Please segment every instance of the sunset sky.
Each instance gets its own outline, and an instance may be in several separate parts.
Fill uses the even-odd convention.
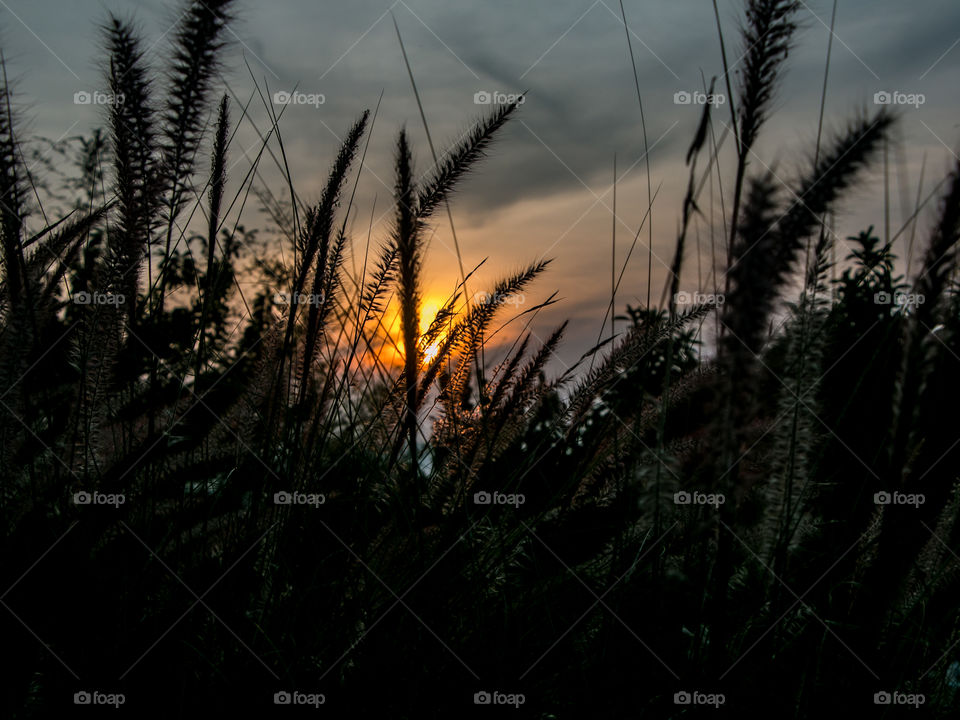
[[[390,15],[399,23],[438,153],[489,106],[475,104],[476,93],[530,93],[517,118],[504,130],[489,157],[458,193],[451,208],[466,268],[489,256],[475,289],[543,255],[557,260],[525,300],[531,304],[558,290],[562,302],[545,311],[533,329],[541,336],[565,317],[573,320],[561,361],[569,363],[595,341],[609,296],[612,228],[616,225],[617,265],[621,266],[646,208],[647,186],[639,105],[618,0],[489,0],[479,3],[421,0],[326,2],[306,0],[242,1],[223,77],[233,93],[245,102],[254,90],[247,64],[263,87],[323,97],[323,103],[286,106],[281,125],[288,160],[301,198],[315,201],[344,132],[361,111],[383,98],[358,192],[352,226],[361,251],[371,215],[382,218],[372,233],[375,240],[386,238],[392,188],[392,152],[397,131],[405,123],[414,140],[419,172],[429,171],[431,156]],[[923,94],[923,105],[900,107],[899,142],[890,148],[890,226],[895,233],[912,212],[925,156],[924,197],[945,173],[960,136],[954,113],[960,66],[960,5],[953,0],[840,0],[826,101],[825,132],[838,127],[859,109],[875,110],[875,92]],[[68,5],[42,0],[0,0],[0,39],[22,113],[25,136],[58,139],[88,132],[105,118],[102,106],[74,104],[75,93],[104,90],[97,24],[109,10],[137,18],[150,51],[164,50],[177,18],[169,3],[159,1],[77,0]],[[701,114],[698,105],[675,104],[675,93],[699,90],[723,69],[712,3],[707,0],[624,0],[646,119],[652,187],[662,186],[653,208],[653,299],[658,302],[673,251],[687,175],[683,160]],[[808,0],[802,15],[803,26],[771,119],[751,160],[752,171],[769,167],[786,182],[795,175],[815,142],[833,0]],[[710,219],[722,244],[720,187],[707,185],[699,202],[706,217],[697,222],[684,268],[682,288],[709,291]],[[867,181],[854,190],[837,221],[842,238],[873,224],[883,238],[882,165],[877,164]],[[459,274],[447,217],[440,214],[426,269],[428,295],[441,296],[450,291]],[[646,298],[647,228],[643,229],[618,294],[618,312]],[[260,145],[250,122],[242,121],[232,150],[234,190]],[[739,0],[720,0],[719,7],[731,66],[741,55],[736,29],[742,12]],[[733,184],[732,137],[720,159],[725,186]],[[730,121],[728,102],[712,115],[717,138]],[[259,97],[249,107],[260,130],[269,126]],[[264,180],[280,184],[277,168],[268,159],[262,166]],[[614,155],[617,163],[617,221],[612,220]],[[254,210],[245,221],[249,227],[264,223]],[[703,253],[697,263],[696,234]],[[722,78],[716,92],[726,93]]]

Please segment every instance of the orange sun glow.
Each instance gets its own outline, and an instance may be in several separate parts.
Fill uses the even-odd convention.
[[[384,361],[394,364],[402,364],[405,354],[405,349],[402,337],[401,321],[399,307],[396,303],[392,302],[384,318],[383,327],[392,342],[388,340],[381,357]],[[445,299],[438,295],[426,295],[421,302],[419,330],[421,336],[425,334],[439,311],[443,307]],[[441,331],[432,343],[424,349],[421,358],[421,363],[425,365],[430,363],[437,357],[446,335],[445,331]]]

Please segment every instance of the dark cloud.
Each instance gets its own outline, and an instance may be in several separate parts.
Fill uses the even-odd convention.
[[[451,3],[444,0],[406,0],[393,4],[438,151],[489,107],[473,104],[477,91],[530,92],[521,112],[456,198],[455,213],[463,235],[483,227],[494,263],[510,265],[549,247],[610,184],[614,152],[621,172],[634,165],[624,184],[620,207],[629,224],[640,222],[646,186],[640,113],[618,0],[487,0],[482,3]],[[258,81],[275,89],[323,94],[326,102],[315,107],[288,107],[281,126],[290,167],[305,198],[316,197],[341,137],[363,108],[373,108],[382,90],[383,98],[358,196],[365,224],[376,195],[378,215],[389,207],[393,144],[397,129],[406,125],[417,148],[417,168],[427,172],[432,162],[395,33],[388,0],[241,2],[225,76],[243,101],[254,91],[247,64]],[[924,92],[927,105],[904,112],[902,136],[910,143],[905,177],[918,178],[922,152],[945,158],[956,141],[956,77],[960,59],[960,8],[954,0],[844,0],[839,6],[827,104],[827,127],[835,127],[858,108],[870,107],[874,93],[882,89]],[[696,90],[723,70],[711,3],[625,0],[650,145],[653,184],[667,183],[657,200],[656,252],[669,258],[685,175],[682,159],[700,116],[698,107],[673,104],[675,92]],[[19,19],[0,7],[5,52],[23,81],[19,89],[31,106],[33,131],[51,137],[88,130],[101,119],[95,109],[73,106],[72,93],[101,83],[96,27],[108,9],[140,18],[147,44],[164,50],[175,6],[160,0],[131,4],[117,0],[15,3]],[[803,28],[752,169],[779,160],[785,177],[798,166],[797,151],[809,151],[816,134],[832,0],[807,0],[802,15]],[[591,233],[601,226],[593,214],[552,250],[559,258],[554,277],[567,280],[602,268]],[[587,319],[604,302],[590,279],[561,289],[569,299],[562,312]],[[720,0],[729,61],[735,66],[741,51],[736,33],[741,11],[740,0]],[[539,230],[528,217],[523,244],[502,219],[537,201],[545,206],[540,216],[557,220]],[[857,192],[850,224],[865,227],[877,214],[876,192]],[[257,134],[244,122],[233,150],[238,172],[247,171],[241,150],[257,147]],[[250,109],[262,131],[269,123],[258,98]],[[280,177],[269,158],[261,168],[268,183]],[[729,104],[714,114],[718,130],[729,121]],[[636,272],[622,297],[635,297],[641,272]],[[584,342],[595,328],[577,336]]]

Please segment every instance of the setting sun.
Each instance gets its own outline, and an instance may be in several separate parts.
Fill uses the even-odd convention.
[[[403,362],[405,348],[402,335],[399,305],[392,301],[384,319],[383,327],[390,339],[381,358],[390,363],[399,364]],[[420,311],[419,333],[421,337],[427,332],[431,324],[444,304],[445,298],[439,295],[427,294],[421,302]],[[433,342],[422,352],[422,363],[427,364],[433,361],[439,352],[447,332],[442,329]]]
[[[438,296],[428,296],[421,305],[420,320],[420,332],[421,336],[426,333],[437,314],[443,306],[444,301]],[[446,333],[442,330],[438,335],[434,342],[424,349],[423,354],[423,360],[424,364],[432,362],[437,356]]]

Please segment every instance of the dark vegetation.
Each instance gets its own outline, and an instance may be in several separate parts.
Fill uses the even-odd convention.
[[[122,692],[136,717],[274,716],[273,694],[284,689],[326,694],[326,717],[457,717],[499,712],[472,702],[481,689],[526,695],[517,717],[676,718],[694,710],[673,703],[680,689],[725,693],[725,710],[746,717],[881,716],[876,691],[921,692],[927,700],[911,717],[951,717],[958,705],[947,668],[960,657],[957,409],[960,405],[960,300],[954,280],[960,216],[960,168],[941,183],[940,208],[912,277],[898,275],[891,245],[867,231],[848,240],[856,251],[839,262],[829,214],[884,146],[896,119],[887,112],[857,115],[838,135],[820,140],[788,191],[747,157],[767,117],[795,28],[795,2],[748,0],[742,41],[748,54],[731,98],[738,162],[730,216],[724,304],[628,309],[629,329],[587,353],[582,364],[554,378],[546,370],[565,328],[540,342],[524,327],[552,297],[507,327],[513,346],[498,367],[483,366],[483,347],[517,294],[528,290],[547,263],[532,264],[473,301],[469,274],[423,334],[419,321],[427,230],[517,106],[504,106],[480,122],[420,181],[406,132],[396,138],[394,230],[366,253],[345,231],[356,169],[376,117],[365,111],[349,129],[318,203],[303,203],[291,187],[257,191],[289,230],[290,268],[264,259],[261,288],[241,292],[239,263],[257,240],[237,219],[255,183],[226,177],[232,132],[245,108],[216,95],[218,65],[233,2],[190,2],[164,73],[149,70],[135,29],[114,17],[104,26],[109,89],[126,100],[109,107],[107,131],[82,145],[81,177],[67,191],[74,211],[28,238],[23,221],[36,208],[8,88],[0,89],[0,224],[3,270],[0,298],[0,393],[3,717],[65,717],[79,689]],[[382,361],[376,339],[393,295],[401,313],[401,367]],[[719,507],[675,504],[679,491],[724,495]],[[519,507],[474,503],[483,491],[524,495]],[[876,504],[878,492],[923,494],[920,506]],[[119,507],[74,502],[78,492],[124,495]],[[276,504],[280,492],[323,495],[320,506]],[[877,293],[923,295],[922,305],[878,304]],[[703,322],[717,324],[716,353],[702,354]],[[687,161],[711,154],[710,133],[699,133]],[[263,141],[283,151],[277,114]],[[360,279],[345,271],[347,253],[359,253]],[[314,300],[275,305],[275,292]],[[77,302],[81,292],[124,302]],[[683,234],[673,270],[681,275]]]

